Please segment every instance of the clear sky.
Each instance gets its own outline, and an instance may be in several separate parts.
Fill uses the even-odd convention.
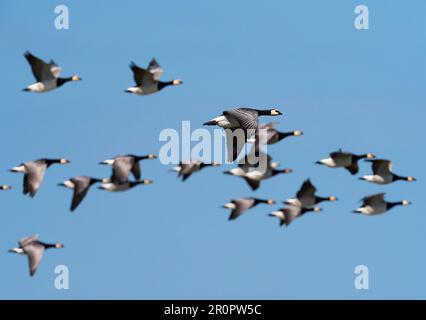
[[[0,30],[2,61],[0,124],[1,132],[0,183],[12,184],[13,190],[0,193],[0,298],[43,298],[196,299],[387,298],[426,298],[425,215],[424,127],[426,92],[426,2],[420,0],[401,3],[374,0],[358,1],[169,1],[121,1],[115,4],[103,1],[2,1],[0,5]],[[226,110],[237,106],[276,107],[285,114],[278,120],[281,131],[303,129],[304,136],[290,139],[269,148],[274,160],[295,171],[264,182],[258,191],[252,192],[242,180],[221,174],[233,166],[206,169],[183,183],[159,161],[142,162],[144,177],[154,180],[154,184],[118,194],[107,193],[93,188],[75,213],[68,212],[72,191],[57,186],[58,182],[77,175],[108,176],[110,170],[97,162],[122,153],[158,153],[163,143],[157,138],[164,127],[180,130],[181,120],[190,120],[194,129]],[[279,228],[277,221],[265,215],[280,206],[259,205],[232,223],[227,221],[229,212],[219,207],[233,198],[255,195],[280,201],[294,195],[303,180],[310,177],[321,195],[337,195],[339,202],[322,204],[323,213],[307,215],[286,228]],[[371,152],[394,161],[396,173],[416,176],[416,183],[397,182],[386,187],[360,181],[342,169],[334,170],[313,164],[339,147],[358,153]],[[26,50],[46,60],[53,59],[62,66],[64,76],[76,73],[84,80],[45,94],[31,94],[20,90],[35,81],[23,54]],[[155,56],[165,70],[163,79],[182,78],[185,84],[146,97],[139,97],[122,92],[134,83],[128,65],[131,60],[144,67]],[[67,166],[53,166],[47,171],[43,185],[34,199],[22,196],[22,175],[7,172],[12,166],[41,157],[68,157],[72,163]],[[42,241],[61,241],[66,249],[46,253],[34,278],[29,278],[26,258],[8,253],[21,237],[38,232]],[[369,217],[350,214],[364,195],[385,191],[389,200],[411,199],[412,207],[399,207],[382,216]],[[67,4],[70,11],[70,30],[56,31],[54,9],[57,4]],[[61,264],[68,266],[70,273],[70,289],[58,291],[54,286],[54,267]],[[354,29],[355,8],[359,4],[368,5],[370,12],[370,30]],[[361,264],[369,266],[370,290],[354,289],[355,267]],[[369,165],[361,163],[360,175],[370,173]]]

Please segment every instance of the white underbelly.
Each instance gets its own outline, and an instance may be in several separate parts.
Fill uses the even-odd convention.
[[[27,87],[27,89],[28,89],[33,92],[37,92],[41,93],[42,92],[46,92],[54,89],[57,88],[57,84],[56,79],[54,80],[52,80],[44,82],[38,82]]]

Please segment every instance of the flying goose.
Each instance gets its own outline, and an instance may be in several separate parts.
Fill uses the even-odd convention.
[[[385,193],[378,193],[373,195],[365,197],[361,200],[362,202],[362,206],[354,211],[352,212],[367,215],[376,215],[384,213],[389,210],[398,205],[406,206],[411,205],[411,202],[407,200],[403,200],[398,202],[389,202],[384,200]]]
[[[50,167],[51,165],[56,163],[61,164],[67,164],[71,161],[63,158],[59,159],[50,159],[44,158],[43,159],[33,160],[22,164],[9,170],[12,172],[24,173],[23,187],[23,191],[24,195],[29,194],[31,198],[35,196],[43,180],[46,169]]]
[[[74,211],[78,206],[84,198],[92,185],[98,182],[102,182],[104,180],[86,176],[76,176],[59,184],[59,185],[73,190],[73,195],[71,204],[70,211]]]
[[[378,184],[388,184],[398,180],[403,180],[411,182],[417,180],[411,176],[405,177],[397,175],[392,172],[393,163],[389,160],[379,159],[373,160],[365,160],[372,163],[372,167],[373,175],[366,175],[359,178],[359,179],[364,180]]]
[[[269,109],[263,110],[247,108],[238,108],[225,111],[221,115],[211,120],[204,123],[203,125],[216,125],[225,128],[227,148],[227,158],[229,162],[235,161],[240,153],[246,141],[253,136],[254,136],[259,127],[258,120],[258,116],[277,116],[282,114],[278,109]],[[236,131],[239,129],[243,131]]]
[[[296,218],[300,217],[306,213],[307,212],[318,212],[322,211],[322,209],[318,207],[304,208],[293,206],[288,206],[273,212],[267,216],[279,218],[280,222],[280,226],[286,225],[287,226],[293,222]]]
[[[136,85],[125,90],[125,92],[132,93],[139,95],[146,95],[154,93],[159,91],[165,87],[172,85],[181,85],[183,80],[177,79],[165,82],[159,80],[163,72],[162,68],[153,57],[146,70],[137,66],[134,62],[131,62],[130,67],[133,72]]]
[[[172,171],[178,172],[178,178],[182,178],[182,181],[184,181],[192,175],[192,174],[197,172],[206,167],[213,167],[220,166],[220,164],[216,162],[209,163],[205,163],[200,160],[196,159],[197,160],[192,160],[188,162],[180,162],[179,165],[175,166]]]
[[[257,138],[259,141],[259,145],[272,144],[278,143],[280,141],[288,137],[295,136],[299,136],[303,135],[303,132],[299,130],[296,130],[288,132],[282,132],[277,130],[275,122],[259,125],[259,129],[258,133],[255,138],[251,139],[247,142],[254,143]]]
[[[359,160],[364,158],[371,159],[375,158],[375,154],[369,153],[358,155],[349,152],[345,152],[340,149],[338,151],[330,153],[330,157],[317,161],[316,164],[324,165],[331,168],[337,168],[342,167],[349,171],[353,175],[357,174],[359,170],[358,163]]]
[[[306,179],[303,183],[301,187],[297,193],[295,198],[287,199],[284,203],[292,206],[304,208],[311,208],[317,204],[323,201],[336,201],[337,197],[333,196],[323,197],[315,195],[317,190],[315,186],[311,183],[310,179]]]
[[[130,189],[138,185],[147,185],[153,183],[153,181],[148,179],[144,179],[140,181],[128,181],[120,183],[115,182],[112,180],[107,179],[103,179],[101,185],[97,188],[104,190],[106,190],[112,192],[116,192],[125,191]]]
[[[113,166],[113,173],[111,179],[116,182],[120,183],[127,182],[130,171],[135,178],[138,182],[141,178],[141,172],[140,165],[139,161],[147,159],[155,159],[158,157],[152,153],[147,155],[140,156],[134,155],[126,155],[118,156],[114,158],[102,161],[100,164],[109,165]]]
[[[258,162],[253,161],[253,152],[251,151],[246,157],[239,161],[238,167],[224,172],[226,174],[243,178],[248,184],[252,190],[257,190],[260,186],[260,181],[268,179],[279,174],[287,174],[293,172],[293,170],[289,168],[281,169],[276,168],[280,165],[276,162],[272,162],[272,158],[268,155],[259,150]]]
[[[18,254],[27,255],[29,263],[30,276],[34,276],[34,275],[43,256],[45,250],[52,248],[59,249],[64,247],[64,245],[59,243],[49,244],[42,242],[38,240],[38,235],[33,235],[19,240],[19,247],[15,248],[9,250],[9,252]]]
[[[12,189],[12,187],[8,185],[0,185],[0,190],[8,190]]]
[[[231,213],[229,217],[229,220],[233,220],[237,218],[249,209],[261,203],[269,204],[270,205],[275,204],[275,201],[271,199],[266,200],[252,197],[246,197],[248,198],[243,198],[231,200],[231,202],[224,205],[223,204],[223,208],[230,209],[232,209]]]
[[[40,93],[49,91],[57,88],[61,86],[65,83],[71,81],[79,81],[82,79],[78,76],[74,75],[70,77],[63,78],[59,77],[61,72],[61,67],[59,66],[52,60],[48,63],[47,63],[31,54],[28,50],[24,55],[27,60],[31,66],[32,72],[37,82],[22,90]]]

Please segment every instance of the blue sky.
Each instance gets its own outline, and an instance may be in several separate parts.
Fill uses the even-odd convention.
[[[12,191],[0,193],[0,298],[75,299],[107,298],[132,299],[266,299],[319,298],[324,299],[425,298],[426,266],[423,247],[426,240],[424,190],[424,136],[426,65],[425,20],[426,2],[418,0],[400,4],[376,0],[356,1],[219,1],[122,1],[118,4],[107,4],[102,1],[1,1],[0,34],[2,41],[2,62],[0,123],[1,131],[0,183],[13,185]],[[293,168],[295,173],[268,180],[254,193],[239,179],[221,174],[232,166],[206,169],[183,183],[158,161],[143,161],[143,176],[155,182],[117,195],[93,189],[75,213],[68,212],[72,191],[57,187],[57,183],[76,175],[108,176],[109,171],[96,163],[118,153],[157,153],[162,145],[158,138],[163,128],[180,129],[182,120],[190,120],[193,129],[225,110],[236,106],[277,107],[285,114],[279,121],[280,130],[302,129],[305,135],[269,147],[272,156],[284,166]],[[252,195],[282,200],[294,195],[303,180],[310,177],[323,195],[334,194],[340,198],[337,203],[324,203],[322,214],[305,216],[286,229],[265,214],[280,206],[258,206],[234,222],[227,222],[228,212],[219,207],[231,199]],[[394,161],[397,174],[416,176],[417,182],[377,186],[356,179],[343,170],[333,170],[314,165],[315,161],[340,147],[358,153],[371,152]],[[35,81],[22,54],[27,50],[46,60],[52,58],[63,67],[63,75],[79,74],[84,81],[67,84],[58,90],[40,95],[19,91]],[[122,92],[133,83],[129,61],[145,66],[154,56],[165,69],[163,79],[182,78],[185,85],[165,89],[157,95],[138,97]],[[27,160],[62,156],[73,161],[69,166],[55,166],[48,170],[42,188],[33,200],[21,194],[22,175],[7,173],[8,168]],[[29,278],[26,258],[6,253],[20,238],[38,232],[43,241],[63,241],[65,250],[47,252],[34,278]],[[362,196],[385,191],[389,200],[411,199],[412,207],[396,208],[381,217],[367,217],[350,214]],[[54,7],[59,4],[69,5],[71,30],[58,31],[54,27]],[[354,29],[354,7],[359,4],[368,5],[370,12],[370,31]],[[360,264],[368,265],[370,273],[370,289],[361,291],[354,289],[354,267]],[[70,290],[54,289],[54,267],[60,264],[68,265],[70,273]],[[369,166],[361,164],[360,174],[371,172]]]

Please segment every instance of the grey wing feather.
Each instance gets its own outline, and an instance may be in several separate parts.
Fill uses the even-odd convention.
[[[134,80],[137,86],[149,85],[150,84],[154,82],[153,74],[146,70],[137,66],[134,62],[131,62],[130,67],[133,72],[134,76]]]
[[[46,168],[46,164],[37,162],[29,162],[25,164],[25,165],[27,169],[27,173],[24,175],[23,186],[23,190],[24,194],[25,194],[29,193],[31,197],[35,196],[42,182],[45,172]]]
[[[246,199],[240,199],[231,201],[236,205],[236,208],[232,210],[230,217],[229,215],[229,220],[233,220],[237,218],[250,208],[251,208],[254,203],[254,199],[248,198],[244,198]]]
[[[372,205],[372,204],[384,202],[384,199],[385,193],[380,193],[369,196],[362,198],[363,206]]]
[[[392,165],[391,161],[387,160],[380,159],[376,160],[370,160],[371,163],[372,161],[372,169],[374,174],[385,174],[390,173],[392,169]]]
[[[317,189],[316,188],[311,182],[308,178],[302,185],[300,189],[297,193],[296,195],[298,199],[300,199],[304,197],[314,197],[314,195]]]
[[[222,113],[225,114],[223,115],[233,117],[240,125],[240,127],[245,131],[252,129],[250,130],[256,130],[258,127],[258,113],[250,109],[244,108],[240,108],[238,109],[229,110]]]
[[[30,276],[34,275],[41,261],[44,251],[44,246],[39,243],[38,241],[35,241],[23,247],[23,249],[25,253],[28,257],[29,264]]]
[[[114,182],[120,184],[124,183],[128,181],[128,177],[132,167],[132,163],[126,158],[118,158],[114,161],[111,179]]]
[[[138,161],[134,161],[132,166],[131,171],[135,179],[139,181],[141,178],[141,174],[140,163]]]
[[[154,80],[160,80],[161,76],[162,75],[164,71],[160,65],[158,63],[154,57],[149,64],[148,66],[148,70],[153,76]]]
[[[90,178],[86,177],[77,177],[70,180],[74,183],[74,189],[70,210],[74,211],[85,197],[89,189],[90,185]]]
[[[26,51],[25,56],[27,60],[31,66],[33,74],[37,81],[39,82],[56,79],[60,76],[61,69],[52,59],[51,63],[47,63],[31,54],[31,53]]]
[[[33,235],[26,237],[23,238],[19,240],[19,244],[22,248],[27,245],[33,242],[38,240],[38,234],[33,234]]]

